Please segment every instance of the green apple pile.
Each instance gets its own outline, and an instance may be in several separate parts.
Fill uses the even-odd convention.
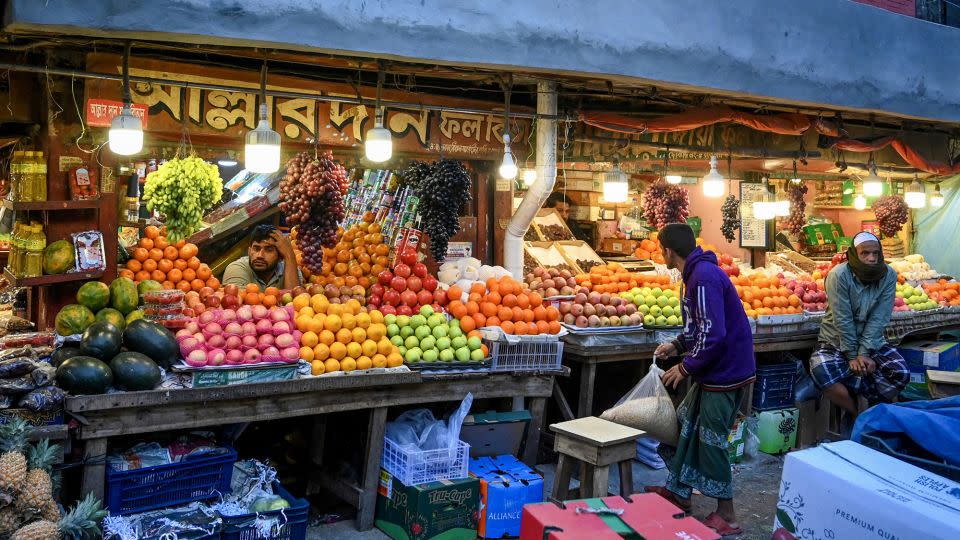
[[[639,313],[643,315],[643,322],[645,326],[679,326],[683,324],[679,294],[673,289],[667,289],[643,287],[644,288],[635,288],[620,294],[636,306]]]
[[[455,319],[448,321],[442,313],[436,313],[431,306],[427,305],[422,307],[418,313],[411,316],[387,314],[384,319],[387,326],[387,337],[396,346],[406,362],[411,364],[423,362],[457,362],[482,361],[484,357],[481,338],[477,337],[467,337],[461,329],[459,321]]]
[[[938,307],[938,303],[930,299],[921,287],[915,288],[907,284],[897,284],[896,289],[896,297],[894,307],[894,311],[924,311],[934,309]]]

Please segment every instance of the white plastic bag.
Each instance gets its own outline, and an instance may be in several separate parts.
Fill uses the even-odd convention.
[[[613,407],[602,414],[601,418],[637,429],[645,431],[647,436],[674,447],[677,443],[679,432],[678,421],[673,403],[661,379],[664,372],[654,363],[647,374]]]

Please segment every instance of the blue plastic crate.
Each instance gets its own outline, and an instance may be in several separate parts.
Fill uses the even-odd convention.
[[[756,380],[753,389],[753,408],[762,411],[792,407],[794,403],[794,383],[797,371],[797,365],[793,362],[757,366]]]
[[[249,514],[237,516],[222,516],[223,522],[222,540],[305,540],[308,526],[309,502],[303,499],[296,499],[277,482],[273,482],[274,493],[282,497],[290,503],[290,508],[256,514]],[[267,535],[259,534],[257,524],[258,520],[269,525],[270,530]]]
[[[238,456],[232,448],[226,447],[215,451],[187,457],[180,462],[119,472],[107,467],[106,480],[106,505],[112,514],[122,515],[137,513],[214,498],[219,494],[229,492],[233,468]]]

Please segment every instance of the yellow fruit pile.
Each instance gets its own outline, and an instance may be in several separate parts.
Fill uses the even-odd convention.
[[[363,370],[379,367],[396,367],[403,364],[403,359],[397,347],[387,339],[383,313],[376,310],[367,312],[358,300],[350,300],[343,304],[333,304],[322,294],[310,295],[304,292],[293,299],[295,326],[302,332],[300,354],[302,358],[311,362],[313,376],[329,372]]]

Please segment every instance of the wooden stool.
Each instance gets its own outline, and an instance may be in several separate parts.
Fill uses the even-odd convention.
[[[560,455],[550,499],[555,502],[563,502],[568,498],[569,486],[575,464],[581,466],[579,499],[603,497],[608,496],[609,466],[618,463],[620,475],[620,495],[625,497],[631,494],[633,487],[631,462],[636,455],[636,442],[645,432],[594,417],[587,417],[551,425],[550,428],[556,435],[553,449]]]

